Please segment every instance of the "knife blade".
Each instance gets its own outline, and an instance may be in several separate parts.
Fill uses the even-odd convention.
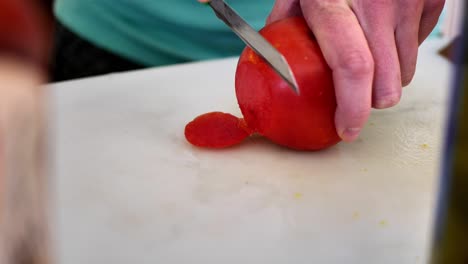
[[[241,40],[261,57],[287,82],[292,90],[297,94],[299,94],[299,90],[297,82],[291,69],[288,63],[282,54],[261,35],[256,31],[243,19],[225,2],[222,0],[201,0],[199,1],[209,5],[213,10],[218,18],[222,20]]]

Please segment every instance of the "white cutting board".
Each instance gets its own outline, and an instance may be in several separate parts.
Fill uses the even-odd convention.
[[[52,186],[54,203],[53,219],[59,264],[252,263],[424,263],[429,242],[431,219],[436,184],[450,68],[448,62],[435,54],[441,42],[427,42],[421,49],[417,74],[411,86],[405,89],[403,99],[397,107],[388,110],[374,111],[359,140],[351,144],[342,143],[328,150],[312,153],[296,152],[278,147],[263,139],[252,139],[237,147],[218,151],[197,149],[187,143],[183,135],[184,125],[198,114],[216,110],[239,113],[233,87],[236,58],[138,71],[62,83],[51,86],[51,145],[54,151]]]

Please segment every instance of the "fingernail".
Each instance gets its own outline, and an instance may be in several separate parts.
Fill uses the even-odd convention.
[[[398,104],[400,100],[401,95],[397,95],[399,96],[389,96],[377,99],[374,104],[374,107],[378,109],[383,109],[392,107]]]
[[[347,128],[341,133],[340,137],[346,142],[350,142],[354,140],[358,137],[361,130],[361,128]]]
[[[399,101],[395,99],[391,99],[389,100],[379,100],[375,103],[374,107],[377,109],[384,109],[389,108],[396,105],[398,102]]]

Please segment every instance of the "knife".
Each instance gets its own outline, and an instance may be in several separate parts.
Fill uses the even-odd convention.
[[[243,42],[253,50],[269,64],[289,85],[296,94],[299,94],[297,82],[288,63],[282,54],[274,47],[260,34],[256,31],[244,20],[226,3],[222,0],[198,0],[202,3],[208,4],[214,11],[218,18],[222,20]]]

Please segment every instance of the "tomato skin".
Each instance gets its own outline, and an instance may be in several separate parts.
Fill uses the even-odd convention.
[[[290,65],[299,86],[300,94],[295,94],[285,81],[253,51],[249,48],[245,49],[241,55],[237,66],[235,80],[236,94],[241,111],[248,126],[254,131],[281,145],[298,150],[317,150],[329,147],[338,143],[340,139],[336,132],[334,121],[336,102],[332,73],[323,56],[318,44],[303,18],[292,17],[268,25],[259,32],[281,52]]]

